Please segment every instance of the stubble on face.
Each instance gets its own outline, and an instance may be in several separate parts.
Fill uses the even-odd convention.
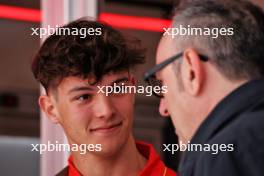
[[[167,110],[168,110],[174,126],[176,128],[175,132],[179,138],[183,143],[188,142],[184,137],[183,133],[182,133],[184,126],[184,119],[182,114],[183,108],[181,107],[181,103],[179,99],[179,94],[182,90],[180,86],[180,80],[177,79],[180,77],[175,74],[179,74],[180,70],[176,70],[174,69],[179,69],[180,65],[180,63],[174,63],[179,61],[178,60],[173,63],[170,64],[163,69],[159,72],[158,71],[157,76],[163,83],[163,85],[167,86],[167,88],[168,92],[164,95],[164,99],[166,106]],[[167,59],[176,54],[178,54],[176,51],[175,47],[174,49],[174,43],[170,37],[166,36],[164,36],[161,40],[158,47],[157,54],[157,59],[156,63],[158,64],[166,59]]]

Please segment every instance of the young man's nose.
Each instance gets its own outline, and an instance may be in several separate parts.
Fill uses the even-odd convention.
[[[114,115],[115,111],[114,107],[111,102],[110,97],[104,95],[100,95],[97,97],[97,101],[95,106],[94,107],[94,113],[96,117],[101,118],[106,118],[104,119],[110,118]]]
[[[163,98],[160,100],[159,111],[161,115],[161,116],[168,117],[169,115],[169,113],[167,107],[165,103],[164,98]]]

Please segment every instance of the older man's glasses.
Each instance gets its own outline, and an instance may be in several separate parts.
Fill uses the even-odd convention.
[[[169,58],[158,64],[144,74],[144,79],[150,86],[154,87],[159,86],[160,88],[160,90],[162,90],[162,82],[156,78],[156,73],[161,70],[174,61],[178,59],[183,56],[183,53],[179,53]],[[164,96],[162,92],[163,91],[161,91],[158,93],[153,91],[153,94],[158,97],[161,98],[165,97]],[[200,59],[205,62],[208,61],[208,57],[203,55],[199,54]]]

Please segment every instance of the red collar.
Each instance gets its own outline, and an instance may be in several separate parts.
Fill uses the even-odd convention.
[[[81,176],[81,175],[77,169],[74,165],[73,161],[73,157],[71,154],[68,160],[69,170],[68,174],[69,172],[69,175],[67,176]]]
[[[152,145],[142,142],[136,142],[136,145],[138,150],[147,160],[147,162],[145,166],[141,172],[140,171],[139,176],[176,176],[176,173],[170,169],[166,167],[164,163],[161,160],[159,156],[154,149]],[[69,176],[82,176],[74,165],[72,155],[71,155],[68,160],[69,166]]]

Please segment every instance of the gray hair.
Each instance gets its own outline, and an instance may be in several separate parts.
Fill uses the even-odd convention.
[[[251,79],[258,79],[264,77],[264,13],[260,8],[247,1],[233,0],[231,2],[218,0],[219,1],[207,0],[200,0],[198,1],[193,1],[185,4],[176,9],[173,21],[172,28],[178,28],[181,26],[195,28],[211,28],[209,29],[218,28],[233,28],[233,35],[218,35],[216,38],[211,35],[180,35],[175,38],[174,37],[175,49],[183,51],[185,49],[189,47],[196,49],[201,54],[207,55],[209,57],[209,61],[226,77],[230,80]]]

